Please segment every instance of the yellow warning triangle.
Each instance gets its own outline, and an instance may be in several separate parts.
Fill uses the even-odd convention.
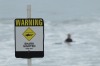
[[[24,31],[23,36],[29,41],[37,34],[29,27]]]

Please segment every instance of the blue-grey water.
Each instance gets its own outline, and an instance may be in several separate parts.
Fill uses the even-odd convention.
[[[15,50],[14,31],[14,19],[17,18],[26,18],[27,16],[27,8],[26,8],[28,4],[31,4],[32,10],[32,18],[43,18],[45,23],[45,40],[44,45],[45,53],[44,58],[33,58],[32,61],[32,66],[100,66],[100,25],[100,1],[98,0],[40,0],[0,0],[0,66],[27,66],[27,59],[21,59],[15,58]],[[74,42],[73,42],[70,44],[68,44],[64,43],[64,42],[69,32],[72,36]]]
[[[45,54],[44,58],[33,58],[32,61],[33,66],[98,66],[100,65],[99,61],[100,63],[100,39],[100,28],[99,30],[100,23],[100,19],[98,18],[91,18],[87,19],[86,18],[82,19],[72,19],[61,21],[63,22],[56,21],[52,22],[54,21],[45,20],[45,44],[44,48],[45,50]],[[14,33],[14,20],[1,20],[0,25],[0,58],[0,65],[3,66],[27,66],[27,60],[25,59],[19,59],[15,58],[15,54]],[[68,33],[72,34],[72,37],[74,41],[70,44],[68,44],[64,43],[65,38],[66,38]]]

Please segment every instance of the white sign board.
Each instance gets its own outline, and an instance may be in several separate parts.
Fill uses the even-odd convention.
[[[15,19],[15,53],[16,57],[20,58],[19,57],[25,58],[38,57],[43,57],[44,55],[44,24],[43,19],[39,18],[28,18],[24,19]]]

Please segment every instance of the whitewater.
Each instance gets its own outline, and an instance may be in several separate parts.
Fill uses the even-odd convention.
[[[44,49],[44,58],[32,58],[32,66],[100,66],[100,39],[100,28],[99,30],[100,24],[100,19],[98,18],[81,18],[77,19],[69,19],[58,21],[56,21],[44,20],[45,28],[45,32]],[[14,19],[10,20],[0,20],[0,66],[27,66],[27,59],[17,58],[15,58],[15,48],[14,31]],[[64,42],[67,37],[67,34],[70,33],[74,42],[68,44]]]

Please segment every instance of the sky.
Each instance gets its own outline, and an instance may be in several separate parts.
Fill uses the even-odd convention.
[[[27,13],[26,8],[27,10],[27,6],[29,3],[32,7],[32,17],[35,18],[43,18],[47,20],[57,19],[68,18],[73,18],[88,17],[100,17],[100,0],[0,0],[0,18],[23,18],[27,17]]]

